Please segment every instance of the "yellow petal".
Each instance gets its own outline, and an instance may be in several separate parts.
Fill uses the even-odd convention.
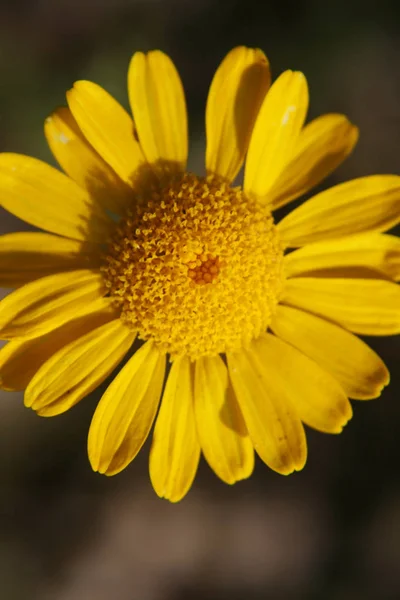
[[[68,105],[80,129],[88,141],[104,160],[109,164],[122,180],[129,184],[133,182],[137,169],[142,165],[144,158],[139,144],[136,138],[136,133],[133,121],[127,112],[114,98],[98,85],[89,81],[77,81],[67,95]]]
[[[332,374],[340,383],[347,396],[357,399],[371,399],[379,396],[384,386],[389,383],[389,372],[381,359],[368,345],[352,334],[338,326],[326,320],[311,314],[291,307],[279,305],[271,327],[272,331],[280,338],[291,344],[315,361],[325,370]]]
[[[341,164],[354,148],[359,136],[358,128],[351,124],[344,115],[336,114],[326,114],[314,120],[304,127],[300,133],[292,156],[275,183],[269,194],[270,200],[274,209],[281,207],[301,195],[307,192],[319,183],[337,168]]]
[[[125,468],[134,458],[146,440],[157,411],[165,373],[165,355],[161,354],[152,343],[147,342],[138,350],[115,378],[102,397],[94,414],[89,431],[88,444],[88,453],[93,470],[110,475],[116,474]]]
[[[344,237],[348,235],[365,232],[377,232],[387,230],[400,221],[400,176],[388,175],[374,175],[353,180],[333,187],[315,196],[294,210],[279,223],[277,227],[284,241],[294,247],[325,240]]]
[[[75,239],[102,242],[107,238],[112,223],[106,215],[85,190],[81,189],[77,184],[65,175],[47,164],[31,157],[9,153],[0,153],[0,205],[11,213],[30,224],[50,232]]]
[[[323,241],[307,245],[285,256],[284,260],[286,276],[291,277],[299,275],[328,276],[339,275],[345,276],[346,272],[350,277],[352,272],[360,272],[370,270],[380,273],[396,281],[400,280],[400,238],[390,235],[375,233],[367,233],[336,240]]]
[[[197,435],[193,404],[193,385],[190,362],[187,357],[179,357],[172,363],[154,430],[149,463],[151,481],[158,496],[176,502],[182,499],[190,489],[196,473],[200,456],[200,446]]]
[[[54,354],[49,360],[45,362],[32,379],[25,392],[25,406],[30,407],[42,416],[53,416],[65,412],[95,389],[110,374],[123,358],[134,341],[135,333],[122,324],[121,320],[118,318],[95,329],[73,341]]]
[[[74,319],[38,338],[15,340],[8,342],[0,351],[0,388],[11,391],[16,391],[25,389],[34,375],[47,360],[60,349],[92,330],[115,318],[115,311],[108,299],[103,299],[103,306],[94,312]]]
[[[155,163],[162,161],[172,168],[181,171],[185,169],[187,160],[188,146],[187,116],[184,90],[178,73],[173,63],[169,57],[160,51],[156,50],[145,54],[141,52],[135,53],[131,61],[128,74],[128,86],[130,102],[136,125],[141,146],[148,162]]]
[[[101,259],[99,249],[97,245],[60,237],[47,233],[26,232],[6,234],[0,237],[0,287],[18,287],[36,279],[49,275],[61,272],[86,268],[99,268]]]
[[[47,276],[27,284],[6,296],[0,303],[0,338],[2,339],[38,337],[47,333],[53,329],[78,316],[89,313],[101,306],[101,300],[105,293],[103,279],[100,273],[87,270],[79,270]]]
[[[255,121],[261,105],[270,85],[270,72],[268,60],[261,50],[242,46],[233,49],[224,59],[215,73],[208,95],[206,111],[206,136],[207,140],[206,161],[207,172],[211,174],[215,173],[231,181],[235,178],[243,163]]]
[[[252,441],[255,449],[260,458],[272,469],[285,475],[301,469],[305,464],[307,452],[305,433],[291,397],[288,393],[285,380],[265,360],[262,343],[253,343],[250,350],[227,354],[229,374]]]
[[[220,356],[199,358],[196,362],[195,371],[195,411],[197,426],[201,447],[208,464],[223,481],[230,484],[250,476],[254,467],[254,451],[238,404],[233,391],[226,366]]]
[[[285,342],[270,334],[264,334],[256,343],[259,358],[262,362],[269,388],[274,388],[278,398],[287,396],[295,407],[298,415],[304,423],[318,430],[328,433],[340,433],[352,415],[352,408],[340,385],[331,375],[320,367],[312,360]]]
[[[289,71],[284,72],[274,83],[265,98],[258,115],[251,138],[246,162],[244,182],[245,192],[256,197],[262,202],[268,202],[267,194],[277,179],[288,160],[291,156],[304,122],[308,106],[308,89],[306,79],[302,73]]]
[[[82,187],[87,189],[91,196],[105,208],[117,214],[121,213],[129,201],[131,194],[131,189],[116,174],[87,141],[83,135],[69,109],[65,107],[61,107],[52,113],[45,121],[45,134],[50,148],[57,161],[66,173]]]
[[[353,332],[366,335],[388,335],[400,333],[400,286],[389,281],[368,279],[316,278],[299,277],[291,279],[286,282],[281,302],[308,311],[326,318],[339,324]]]

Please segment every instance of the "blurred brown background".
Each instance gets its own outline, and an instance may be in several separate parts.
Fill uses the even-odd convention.
[[[304,471],[286,478],[271,472],[258,461],[254,477],[231,488],[218,481],[203,462],[190,495],[176,506],[156,498],[147,475],[148,445],[125,473],[110,479],[91,473],[86,455],[86,434],[99,393],[83,401],[68,414],[52,419],[42,419],[23,407],[20,394],[0,394],[0,600],[196,600],[211,599],[250,600],[359,600],[400,598],[400,411],[399,340],[391,338],[369,340],[387,363],[392,373],[392,384],[378,401],[353,403],[355,416],[339,438],[308,431],[309,459]],[[329,111],[345,112],[362,130],[356,153],[328,180],[327,185],[358,175],[399,171],[400,85],[398,70],[400,55],[400,6],[397,0],[357,0],[272,2],[248,0],[0,0],[0,149],[30,154],[52,162],[42,134],[43,119],[57,105],[64,103],[64,93],[77,78],[97,80],[127,106],[126,71],[131,54],[136,50],[162,49],[170,54],[180,70],[187,93],[191,130],[191,169],[203,169],[205,100],[211,77],[222,56],[238,43],[262,47],[270,57],[274,77],[287,68],[303,69],[309,80],[311,99],[310,117]],[[17,220],[0,212],[1,233],[26,227]]]

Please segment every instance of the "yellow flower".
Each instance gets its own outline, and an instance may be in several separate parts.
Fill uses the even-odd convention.
[[[306,460],[306,441],[303,423],[324,432],[339,433],[353,413],[348,399],[375,399],[390,379],[383,361],[355,334],[386,335],[400,332],[400,242],[395,237],[381,233],[400,221],[400,177],[389,175],[362,177],[319,193],[275,224],[272,212],[310,190],[337,167],[353,149],[359,132],[342,114],[327,114],[304,126],[308,103],[307,83],[302,73],[286,71],[270,86],[269,64],[262,51],[239,47],[230,52],[215,73],[206,107],[206,177],[186,173],[188,146],[184,92],[174,64],[161,52],[135,53],[128,71],[128,91],[135,122],[107,92],[92,82],[80,81],[67,93],[68,107],[57,110],[45,122],[45,132],[52,152],[66,174],[30,157],[5,153],[0,156],[0,202],[4,208],[45,232],[7,234],[1,240],[0,285],[17,288],[0,304],[0,336],[9,342],[0,352],[1,386],[8,390],[26,389],[24,403],[46,417],[66,411],[101,384],[127,354],[136,337],[144,342],[115,377],[98,404],[89,430],[88,449],[92,469],[110,475],[123,470],[139,451],[156,419],[150,455],[150,477],[157,495],[178,502],[193,483],[201,452],[218,477],[231,484],[250,475],[254,465],[254,450],[269,467],[285,475],[302,468]],[[243,187],[231,187],[246,157]],[[167,355],[172,366],[166,378]]]

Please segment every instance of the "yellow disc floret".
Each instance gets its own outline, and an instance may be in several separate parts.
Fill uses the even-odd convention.
[[[153,341],[163,350],[173,356],[185,354],[194,359],[206,355],[214,355],[246,346],[267,328],[276,307],[283,280],[282,267],[283,249],[269,210],[247,197],[239,187],[234,188],[214,177],[198,178],[190,173],[176,178],[166,186],[153,186],[152,190],[139,195],[125,217],[121,220],[109,245],[103,272],[109,293],[120,310],[122,320],[138,333],[140,339]]]

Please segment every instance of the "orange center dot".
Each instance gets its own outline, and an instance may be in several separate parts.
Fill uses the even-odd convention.
[[[200,285],[211,283],[216,280],[220,272],[221,264],[219,258],[212,255],[203,253],[199,255],[195,261],[191,261],[188,265],[188,276],[197,284],[202,284]]]

